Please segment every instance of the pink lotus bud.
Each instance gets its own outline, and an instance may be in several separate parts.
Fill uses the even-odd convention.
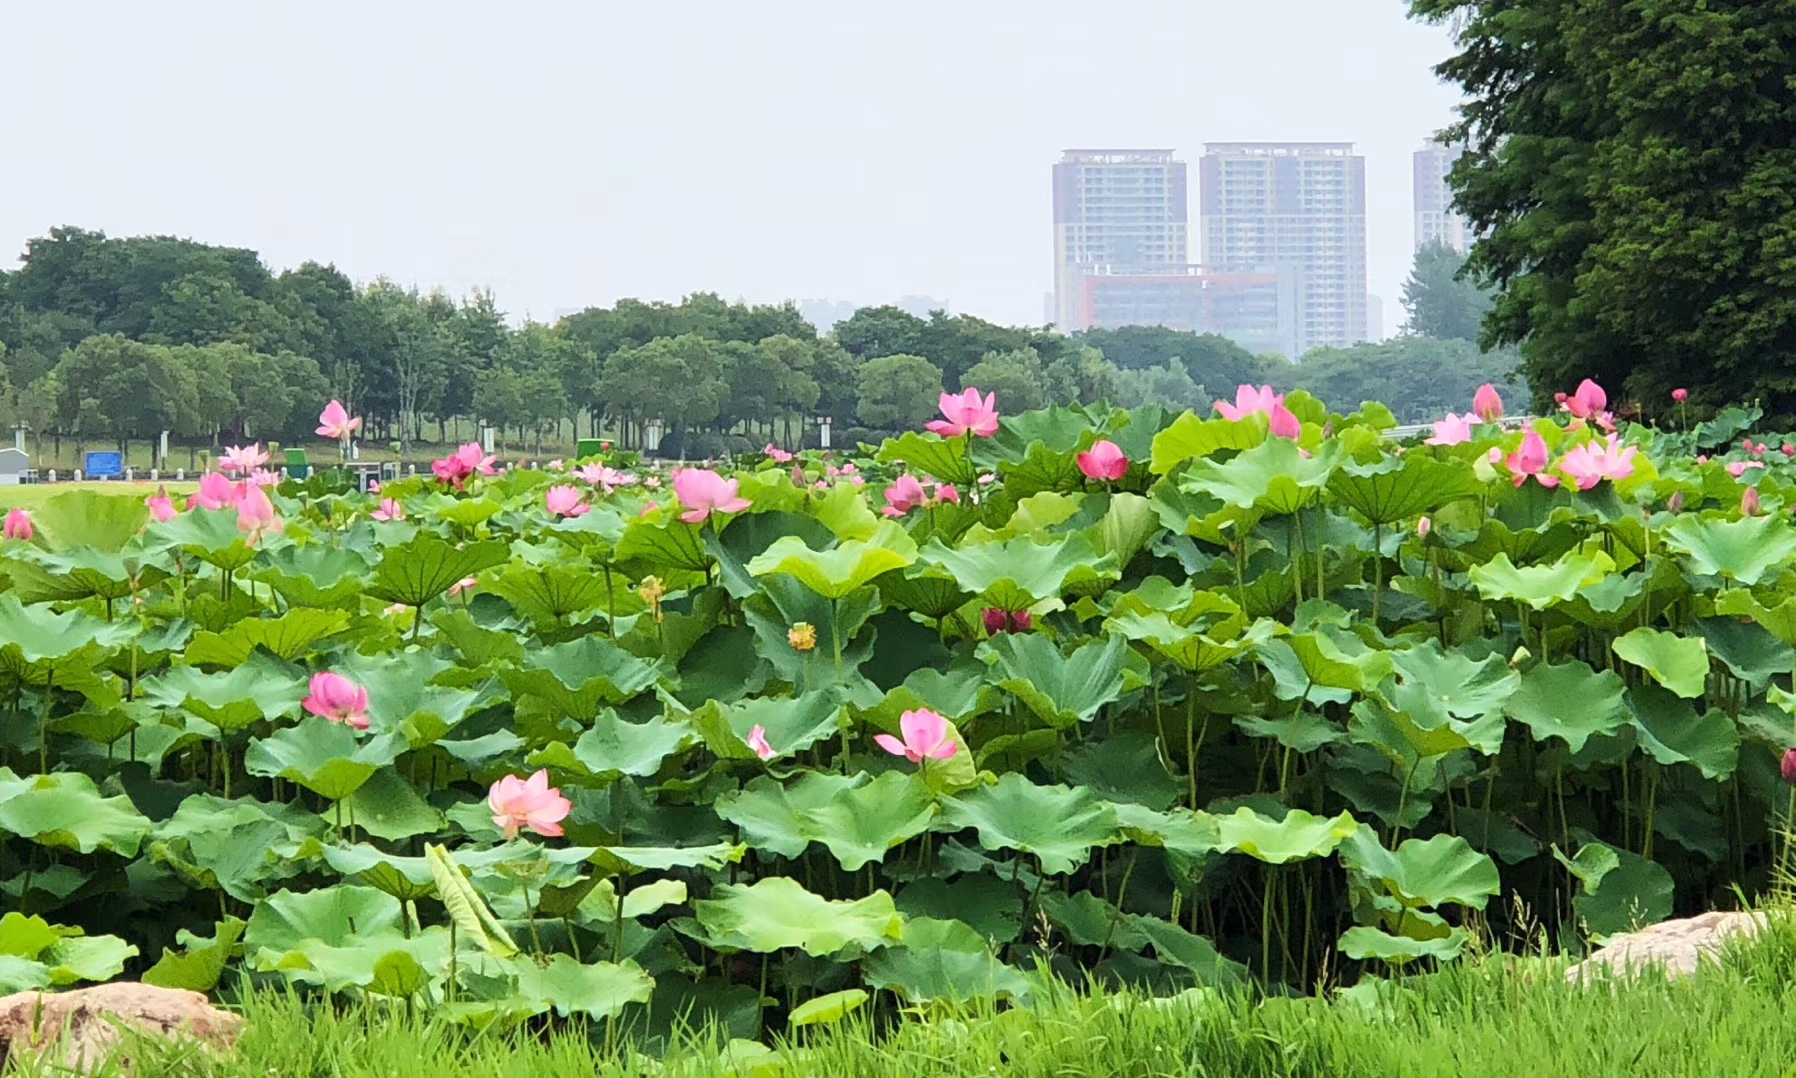
[[[1424,516],[1418,519],[1416,527],[1416,533],[1419,538],[1426,538],[1432,529],[1432,523],[1430,517]]]
[[[1680,387],[1672,391],[1671,397],[1674,402],[1681,404],[1687,401],[1689,396],[1688,389]]]
[[[1796,747],[1785,751],[1781,760],[1780,771],[1785,782],[1796,785]]]

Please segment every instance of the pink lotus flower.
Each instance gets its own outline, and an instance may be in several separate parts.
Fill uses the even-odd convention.
[[[1284,404],[1284,395],[1275,393],[1270,386],[1240,385],[1234,405],[1219,400],[1214,403],[1214,409],[1226,419],[1236,422],[1255,412],[1267,415],[1271,433],[1275,436],[1296,439],[1301,435],[1301,422]]]
[[[944,437],[957,437],[968,435],[987,437],[997,433],[999,414],[995,405],[995,394],[988,394],[982,399],[976,387],[968,387],[959,395],[944,393],[939,398],[939,408],[946,419],[928,422],[926,429]]]
[[[1563,400],[1562,407],[1576,418],[1595,420],[1605,412],[1607,405],[1607,397],[1603,389],[1590,379],[1584,379],[1575,392]]]
[[[1434,436],[1424,442],[1429,445],[1448,446],[1466,443],[1473,439],[1472,425],[1478,421],[1476,414],[1468,413],[1462,416],[1449,413],[1444,419],[1433,423]]]
[[[1032,614],[1026,609],[1008,612],[1000,608],[993,607],[982,610],[982,618],[988,634],[993,636],[1006,632],[1027,633],[1032,627],[1033,621]]]
[[[762,725],[754,725],[744,743],[762,760],[772,759],[777,754],[766,739],[766,731]]]
[[[1742,494],[1741,509],[1742,515],[1746,517],[1753,517],[1759,515],[1761,511],[1761,499],[1758,489],[1753,486],[1747,486]]]
[[[495,457],[485,453],[479,444],[471,442],[462,445],[454,453],[432,462],[433,473],[441,481],[453,484],[459,489],[474,475],[490,476],[494,474]]]
[[[650,499],[642,508],[638,513],[638,517],[645,517],[660,508],[659,503]]]
[[[591,507],[582,503],[580,489],[571,485],[557,485],[549,488],[545,494],[545,505],[549,513],[559,518],[576,518],[589,512]]]
[[[451,585],[447,592],[448,598],[456,598],[474,589],[478,584],[477,578],[473,576],[467,576]]]
[[[1780,447],[1780,452],[1787,457],[1796,457],[1796,444],[1785,443]]]
[[[177,514],[171,498],[166,492],[165,488],[159,486],[156,494],[146,497],[145,503],[149,510],[151,519],[158,523],[165,523],[174,519]]]
[[[749,508],[751,503],[739,495],[739,480],[724,478],[714,471],[707,469],[682,469],[674,475],[674,488],[680,502],[688,511],[680,515],[685,523],[698,524],[708,519],[713,512],[726,514],[740,512]]]
[[[345,724],[358,731],[369,730],[369,696],[367,688],[337,673],[325,671],[314,674],[309,681],[309,694],[300,704],[307,713],[338,723]]]
[[[807,485],[807,476],[801,463],[794,463],[791,468],[790,477],[794,487],[802,488]]]
[[[372,495],[380,493],[382,485],[378,480],[371,479],[368,484],[367,492]]]
[[[771,460],[777,463],[788,463],[792,461],[793,454],[780,448],[771,442],[764,447],[764,454]]]
[[[943,716],[927,709],[903,712],[900,724],[903,741],[888,734],[877,734],[874,739],[881,748],[894,755],[903,756],[916,764],[928,759],[945,760],[957,755],[959,744],[949,736],[949,724]]]
[[[190,508],[194,506],[209,510],[215,510],[235,505],[241,497],[243,486],[233,482],[222,473],[212,472],[201,477],[197,491],[190,499]]]
[[[516,838],[521,829],[527,828],[540,836],[558,837],[564,834],[561,823],[571,812],[571,802],[548,783],[548,773],[546,769],[534,773],[526,780],[509,774],[497,781],[490,789],[488,803],[493,813],[493,821],[508,840]]]
[[[1418,519],[1416,527],[1416,533],[1418,537],[1425,539],[1432,530],[1432,522],[1429,517],[1423,516]]]
[[[260,468],[252,471],[245,481],[248,485],[265,488],[279,485],[281,478],[280,473],[264,468]]]
[[[333,440],[346,441],[362,428],[362,419],[358,417],[351,418],[346,409],[339,401],[332,399],[319,415],[319,425],[316,430],[317,435]]]
[[[270,455],[260,447],[260,442],[248,446],[241,447],[235,446],[227,448],[221,458],[220,470],[230,473],[248,473],[267,464]]]
[[[1738,461],[1730,462],[1725,466],[1731,477],[1738,479],[1749,469],[1767,467],[1762,461]]]
[[[909,475],[901,475],[885,492],[886,506],[881,509],[883,515],[894,518],[901,517],[924,504],[926,497],[926,493],[921,483],[916,477]]]
[[[637,478],[629,473],[614,469],[606,465],[594,463],[582,466],[575,474],[581,479],[591,485],[601,487],[604,492],[608,494],[615,488],[632,485],[637,482]]]
[[[1077,455],[1076,464],[1083,475],[1089,479],[1112,482],[1122,479],[1127,472],[1130,462],[1128,458],[1116,444],[1108,440],[1099,440],[1087,451]]]
[[[1553,488],[1559,485],[1559,479],[1544,472],[1550,456],[1545,443],[1538,431],[1528,430],[1519,447],[1505,459],[1505,465],[1511,473],[1514,485],[1519,488],[1532,475],[1542,486]]]
[[[401,521],[405,519],[405,513],[402,503],[393,498],[386,498],[381,500],[378,507],[370,513],[371,519],[381,522]]]
[[[950,503],[959,504],[960,499],[957,489],[951,484],[943,484],[937,483],[934,489],[934,498],[937,503]]]
[[[1688,390],[1684,388],[1677,388],[1672,391],[1671,396],[1672,400],[1676,403],[1682,404],[1688,400],[1689,394]]]
[[[261,487],[252,485],[245,488],[238,504],[238,529],[246,534],[245,544],[254,546],[269,535],[280,532],[284,524],[277,515],[273,504]]]
[[[1579,490],[1586,491],[1593,488],[1604,479],[1619,481],[1631,476],[1634,470],[1633,459],[1638,453],[1637,447],[1620,447],[1616,435],[1610,434],[1605,441],[1584,443],[1567,452],[1560,462],[1559,469],[1575,482]]]
[[[1504,414],[1503,401],[1492,383],[1484,383],[1475,393],[1472,403],[1472,413],[1480,420],[1486,423],[1494,423],[1501,419]]]
[[[1026,609],[1013,612],[1011,616],[1011,632],[1024,633],[1030,631],[1033,621],[1031,612]]]
[[[14,508],[6,514],[3,525],[0,525],[0,535],[9,540],[30,541],[34,536],[34,526],[29,511],[23,508]]]
[[[1780,772],[1784,781],[1789,784],[1796,785],[1796,748],[1785,750],[1780,763]]]

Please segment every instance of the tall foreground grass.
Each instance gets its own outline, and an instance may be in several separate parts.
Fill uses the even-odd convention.
[[[676,1077],[815,1075],[830,1078],[929,1078],[973,1075],[1260,1078],[1424,1078],[1428,1076],[1774,1076],[1796,1074],[1796,922],[1782,917],[1759,940],[1736,944],[1694,979],[1674,982],[1655,976],[1569,985],[1561,961],[1497,956],[1398,982],[1370,982],[1326,1000],[1199,995],[1156,1000],[1102,991],[1061,990],[1032,1009],[935,1010],[877,1032],[852,1019],[797,1036],[779,1052],[701,1031],[681,1040],[660,1061],[625,1049],[607,1054],[603,1026],[481,1035],[391,1007],[322,1008],[285,995],[252,995],[246,1002],[247,1030],[234,1056],[213,1059],[189,1049],[146,1047],[132,1073],[143,1078],[541,1078],[653,1075]],[[49,1075],[49,1069],[21,1065],[7,1075]]]

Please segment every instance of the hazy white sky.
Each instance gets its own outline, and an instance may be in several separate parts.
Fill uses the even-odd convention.
[[[507,312],[541,317],[626,296],[671,299],[701,289],[757,301],[817,296],[873,303],[921,293],[1003,323],[1039,323],[1052,281],[1049,167],[1067,146],[1175,146],[1193,166],[1206,140],[1354,140],[1368,157],[1371,291],[1383,298],[1387,331],[1402,319],[1397,300],[1412,248],[1410,152],[1450,119],[1455,96],[1428,69],[1450,51],[1445,30],[1407,22],[1403,0],[926,0],[877,5],[861,0],[583,0],[407,0],[165,0],[159,3],[0,0],[0,244],[18,246],[58,223],[117,234],[169,233],[258,249],[276,270],[316,258],[363,280],[377,275],[458,292],[491,285]]]

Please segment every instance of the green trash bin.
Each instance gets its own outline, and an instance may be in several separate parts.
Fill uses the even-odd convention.
[[[289,448],[284,451],[285,466],[289,478],[297,480],[304,480],[308,478],[311,470],[306,452],[302,449]]]
[[[604,450],[604,444],[601,439],[591,438],[577,439],[575,459],[580,460],[587,460],[599,456]]]

